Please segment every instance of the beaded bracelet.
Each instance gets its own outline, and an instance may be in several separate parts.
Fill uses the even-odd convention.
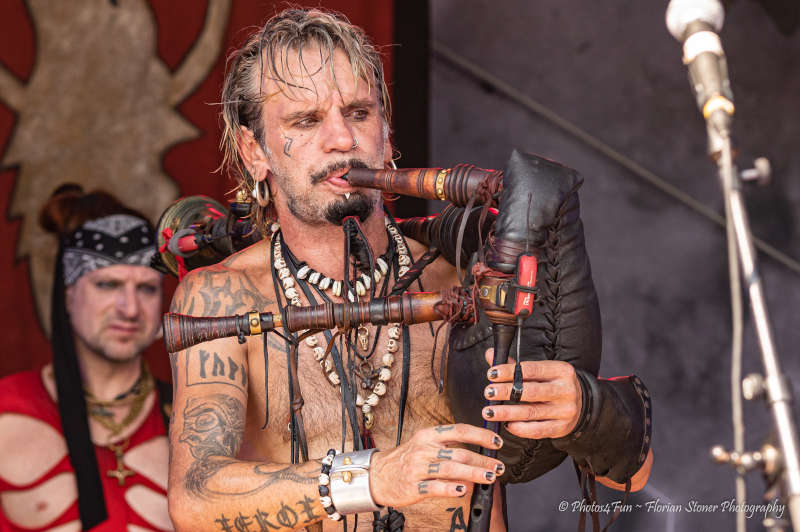
[[[318,489],[320,497],[320,502],[331,520],[338,521],[342,519],[342,515],[338,513],[333,504],[330,494],[330,478],[329,476],[333,460],[336,454],[336,449],[329,449],[326,456],[322,460],[322,465]]]

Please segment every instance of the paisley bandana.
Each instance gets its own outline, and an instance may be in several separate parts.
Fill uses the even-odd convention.
[[[119,264],[149,266],[151,259],[155,253],[155,233],[146,220],[126,214],[118,214],[87,221],[65,240],[63,258],[64,284],[69,287],[82,276],[97,269]]]

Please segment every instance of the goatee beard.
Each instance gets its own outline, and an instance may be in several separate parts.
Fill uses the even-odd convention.
[[[375,200],[362,193],[357,191],[350,194],[349,198],[342,197],[332,203],[325,209],[324,216],[327,221],[335,225],[342,225],[344,219],[349,216],[356,216],[362,224],[372,213],[375,207]]]

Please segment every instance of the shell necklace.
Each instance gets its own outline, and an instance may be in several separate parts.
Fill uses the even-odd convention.
[[[382,366],[373,370],[371,363],[362,356],[361,369],[362,373],[368,373],[369,377],[361,382],[362,391],[356,392],[356,405],[361,408],[364,419],[364,428],[371,429],[374,424],[374,415],[373,411],[387,391],[387,384],[392,375],[391,368],[394,361],[394,355],[400,347],[401,328],[399,323],[388,323],[386,346],[381,358]],[[298,307],[302,306],[297,286],[284,257],[278,225],[273,223],[272,230],[273,267],[282,285],[286,299],[294,306]],[[329,383],[341,392],[340,379],[329,354],[320,344],[316,334],[305,337],[305,344],[312,348],[314,358],[320,365]],[[297,278],[315,285],[324,291],[330,288],[335,296],[340,296],[345,288],[342,280],[335,281],[315,271],[303,263],[297,271]],[[398,275],[402,277],[408,270],[411,262],[407,247],[403,241],[399,231],[387,218],[387,230],[394,241],[398,254]],[[370,275],[362,274],[355,284],[355,289],[350,288],[347,292],[351,302],[367,294],[371,284]],[[381,278],[389,274],[389,266],[383,256],[376,259],[377,267],[374,272],[374,279],[377,285]],[[364,325],[360,325],[357,330],[358,342],[356,349],[368,350],[368,330]],[[300,331],[301,336],[307,331]]]

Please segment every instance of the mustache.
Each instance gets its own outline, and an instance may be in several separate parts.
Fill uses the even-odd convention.
[[[322,169],[311,174],[310,179],[313,186],[325,180],[330,173],[349,167],[352,168],[370,168],[364,161],[354,158],[353,159],[331,163]]]

